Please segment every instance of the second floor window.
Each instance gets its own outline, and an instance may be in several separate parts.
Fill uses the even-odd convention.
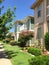
[[[34,19],[31,18],[31,24],[34,24]]]
[[[46,2],[47,6],[49,6],[49,0],[46,0],[47,4]]]
[[[37,34],[37,38],[40,40],[42,37],[42,27],[41,27],[39,28],[38,29]]]
[[[38,17],[42,16],[41,15],[41,5],[39,5],[38,8]]]
[[[47,16],[49,16],[49,6],[47,6]]]

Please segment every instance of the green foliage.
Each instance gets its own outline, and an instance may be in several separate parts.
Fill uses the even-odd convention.
[[[29,65],[49,65],[49,56],[36,56],[38,57],[34,57],[29,61]]]
[[[21,49],[22,48],[18,46],[14,46],[7,44],[3,44],[4,46],[5,52],[7,53],[8,57],[11,61],[12,65],[29,65],[28,59],[29,61],[32,57],[32,56],[28,54],[30,53],[25,53],[20,51]],[[16,61],[17,61],[17,62],[16,63]]]
[[[8,43],[11,41],[8,39],[6,39],[5,42]]]
[[[8,39],[3,39],[3,41],[2,39],[3,43],[9,43],[11,41]]]
[[[3,41],[4,44],[5,42],[5,40],[1,40]]]
[[[9,44],[13,45],[17,45],[18,44],[17,41],[13,41],[15,40],[9,42],[11,43]]]
[[[41,54],[41,50],[39,48],[35,48],[31,47],[29,49],[28,47],[28,52],[36,56],[42,55]]]
[[[12,27],[12,20],[13,20],[15,16],[13,15],[15,15],[14,12],[16,10],[11,10],[9,7],[6,12],[0,16],[0,39],[5,39],[6,35]],[[0,15],[2,11],[2,10],[4,7],[3,5],[0,9]],[[0,3],[4,2],[2,1],[4,0],[0,0]]]
[[[18,41],[20,46],[25,47],[28,40],[30,40],[33,36],[30,34],[26,35],[25,35],[21,37],[20,37]]]
[[[14,6],[14,10],[16,10],[16,6]]]
[[[5,0],[0,0],[0,4],[1,3]]]
[[[44,39],[45,43],[45,46],[48,51],[49,49],[49,33],[48,31],[45,35]]]

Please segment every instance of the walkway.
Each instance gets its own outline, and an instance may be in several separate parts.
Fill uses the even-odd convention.
[[[12,65],[9,59],[8,60],[8,56],[5,54],[2,44],[0,42],[0,65]]]

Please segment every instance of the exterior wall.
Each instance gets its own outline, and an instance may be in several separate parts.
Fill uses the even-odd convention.
[[[24,30],[24,24],[19,27],[20,28],[20,32]]]
[[[17,29],[17,25],[15,23],[15,42],[17,38],[17,33],[16,35]]]
[[[47,26],[46,13],[46,0],[44,0],[41,4],[41,17],[37,17],[38,13],[37,14],[38,10],[37,8],[38,6],[35,8],[35,17],[34,15],[35,19],[35,29],[34,27],[35,31],[35,40],[39,39],[37,38],[38,34],[37,36],[38,32],[38,28],[40,28],[41,26],[42,31],[41,29],[42,33],[39,35],[42,35],[41,39],[40,39],[41,44],[42,44],[43,41],[42,42],[41,40],[43,40],[43,38],[43,37],[48,30]]]
[[[41,3],[41,17],[38,18],[37,14],[38,15],[37,11],[38,13],[37,6],[35,9],[35,29],[34,27],[35,31],[35,40],[39,38],[37,38],[38,34],[37,36],[38,32],[38,28],[43,24],[44,20],[42,19],[44,19],[43,14],[43,3]]]
[[[32,19],[30,18],[26,23],[27,30],[33,31],[34,29],[34,20],[30,20]],[[30,22],[32,21],[33,23]]]
[[[35,17],[34,15],[35,19],[35,26],[38,25],[38,24],[43,22],[44,17],[42,16],[44,16],[43,11],[44,13],[43,9],[44,11],[43,7],[44,9],[43,5],[43,1],[41,4],[41,17],[38,17],[38,13],[36,12],[38,12],[38,8],[36,6],[35,11]]]
[[[47,16],[47,21],[49,21],[49,0],[46,0],[47,4],[46,3],[47,7],[47,14],[46,12]]]
[[[34,31],[34,20],[30,20],[32,19],[30,18],[26,23],[27,30],[32,31]],[[34,42],[34,38],[32,38],[32,39],[28,41],[27,45],[30,46],[32,46]],[[30,22],[32,21],[33,23]]]
[[[34,29],[34,23],[31,24],[31,20],[29,17],[29,19],[26,23],[25,21],[21,26],[19,23],[15,24],[15,40],[19,41],[18,40],[19,36],[19,33],[26,30],[33,31]],[[33,39],[28,42],[31,47],[31,44],[33,41]],[[34,21],[35,20],[32,21],[33,23]]]
[[[27,28],[27,30],[30,30],[31,25],[30,27],[30,21],[31,23],[30,19],[26,22]]]
[[[30,20],[30,30],[33,31],[34,31],[34,20],[32,20],[34,19]]]
[[[24,25],[20,25],[18,22],[16,25],[15,23],[15,40],[17,40],[18,42],[19,34],[23,29],[24,31]]]
[[[47,4],[45,5],[49,6],[49,0],[46,0],[46,1]]]

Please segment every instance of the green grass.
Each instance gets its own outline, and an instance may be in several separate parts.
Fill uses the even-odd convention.
[[[29,64],[28,60],[32,58],[33,57],[28,54],[30,53],[25,52],[21,52],[21,50],[20,52],[21,48],[17,46],[12,46],[8,44],[4,44],[4,47],[6,52],[9,57],[9,58],[11,61],[13,65],[29,65]]]

